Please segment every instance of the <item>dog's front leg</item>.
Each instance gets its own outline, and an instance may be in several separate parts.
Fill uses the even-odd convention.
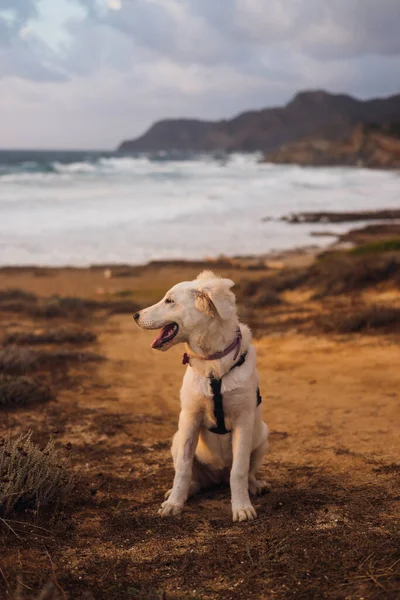
[[[162,505],[159,514],[163,517],[174,515],[178,515],[182,510],[184,504],[187,498],[191,481],[193,460],[198,440],[201,419],[198,415],[182,410],[180,415],[176,446],[176,454],[174,457],[175,475],[172,490],[167,500]]]
[[[233,521],[245,521],[254,519],[256,516],[256,512],[251,503],[248,490],[248,481],[254,417],[254,415],[248,415],[235,425],[232,436],[233,459],[230,477],[231,497],[232,505]]]

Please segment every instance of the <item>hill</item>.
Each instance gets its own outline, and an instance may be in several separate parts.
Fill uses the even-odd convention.
[[[400,94],[385,98],[380,98],[362,101],[345,94],[332,94],[325,91],[318,90],[300,92],[285,106],[242,113],[230,120],[214,121],[205,121],[194,119],[168,119],[156,122],[140,137],[122,142],[117,150],[124,152],[172,150],[189,151],[260,151],[269,152],[284,144],[294,142],[306,137],[321,138],[328,140],[339,140],[347,137],[358,123],[381,123],[400,119]]]

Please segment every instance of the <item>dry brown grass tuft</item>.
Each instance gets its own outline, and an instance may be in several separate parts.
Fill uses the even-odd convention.
[[[357,292],[366,288],[391,280],[396,284],[400,284],[400,261],[398,257],[383,254],[369,255],[357,255],[345,252],[327,254],[309,268],[305,278],[306,284],[317,289],[316,296],[319,297]]]
[[[36,369],[40,366],[40,354],[28,348],[22,348],[15,346],[10,346],[5,348],[0,348],[0,373],[17,374],[23,374],[28,373]]]
[[[31,345],[52,344],[65,344],[65,343],[78,345],[92,342],[96,340],[96,336],[93,332],[72,328],[63,327],[58,329],[51,329],[40,332],[33,332],[29,333],[19,332],[8,334],[3,340],[4,345],[15,344],[20,345],[27,344]]]
[[[15,301],[32,302],[36,302],[37,298],[34,294],[18,289],[10,289],[6,290],[0,290],[0,304],[7,302]]]
[[[239,303],[243,303],[252,308],[259,307],[276,306],[283,303],[275,289],[271,278],[263,278],[259,280],[245,280],[239,283],[239,287],[236,293]]]
[[[0,512],[5,516],[13,511],[31,508],[38,509],[66,498],[73,486],[73,479],[68,471],[66,459],[60,459],[55,449],[54,440],[50,440],[45,448],[41,449],[31,441],[32,432],[29,432],[12,441],[10,434],[0,439]]]
[[[4,292],[0,292],[0,310],[10,312],[21,313],[34,318],[51,319],[62,318],[76,320],[87,318],[97,311],[105,311],[109,314],[127,314],[136,312],[140,306],[132,300],[104,300],[100,301],[82,298],[53,296],[47,298],[39,299],[34,295],[18,290],[9,290]]]
[[[42,361],[44,365],[46,362],[49,366],[54,365],[61,363],[67,362],[79,363],[100,362],[106,359],[97,353],[89,352],[77,352],[65,350],[60,350],[55,352],[47,353],[42,353]]]
[[[115,301],[108,301],[101,303],[101,307],[107,310],[110,315],[117,314],[133,314],[141,307],[137,303],[131,300],[121,300]]]
[[[67,350],[60,350],[45,352],[17,346],[7,346],[0,349],[0,373],[15,374],[21,375],[33,372],[33,371],[45,368],[50,369],[55,366],[66,363],[80,363],[99,362],[105,359],[101,355],[91,352],[79,352]]]
[[[400,331],[400,309],[386,306],[371,306],[352,311],[350,314],[342,312],[320,317],[317,321],[317,323],[323,331],[335,333],[373,333],[376,331],[383,331],[387,333],[395,333]]]
[[[52,397],[52,393],[48,387],[40,384],[33,379],[28,377],[20,376],[15,377],[10,375],[0,374],[0,407],[12,408],[23,405],[49,401]]]

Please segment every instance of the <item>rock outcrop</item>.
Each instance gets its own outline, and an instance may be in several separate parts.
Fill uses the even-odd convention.
[[[337,165],[354,166],[373,168],[400,168],[400,121],[380,126],[361,124],[357,126],[349,136],[343,140],[307,139],[280,147],[275,151],[265,155],[265,162],[270,162],[282,164],[297,164],[305,166],[333,166]]]
[[[206,121],[191,119],[162,120],[156,123],[143,135],[135,139],[124,141],[117,149],[122,152],[186,151],[258,151],[269,152],[278,148],[283,144],[288,144],[307,137],[318,138],[329,141],[342,139],[348,136],[357,123],[380,123],[400,119],[400,94],[386,98],[361,101],[345,94],[331,94],[324,91],[306,91],[298,94],[284,107],[271,108],[243,113],[232,119],[219,121]]]

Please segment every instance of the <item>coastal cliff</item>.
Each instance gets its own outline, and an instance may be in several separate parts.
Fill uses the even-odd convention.
[[[296,164],[304,166],[333,166],[337,165],[354,166],[373,168],[400,168],[400,121],[394,123],[386,124],[382,126],[361,124],[355,127],[349,136],[342,140],[312,139],[306,139],[280,147],[276,151],[266,154],[264,160],[268,162],[283,164]]]
[[[122,142],[117,150],[124,152],[185,151],[257,151],[270,152],[282,146],[308,138],[336,141],[348,137],[358,123],[383,123],[400,119],[400,94],[389,97],[362,101],[345,94],[333,94],[323,91],[307,91],[298,93],[286,106],[246,112],[230,120],[212,121],[205,121],[194,119],[175,119],[158,121],[145,133],[138,138]]]

